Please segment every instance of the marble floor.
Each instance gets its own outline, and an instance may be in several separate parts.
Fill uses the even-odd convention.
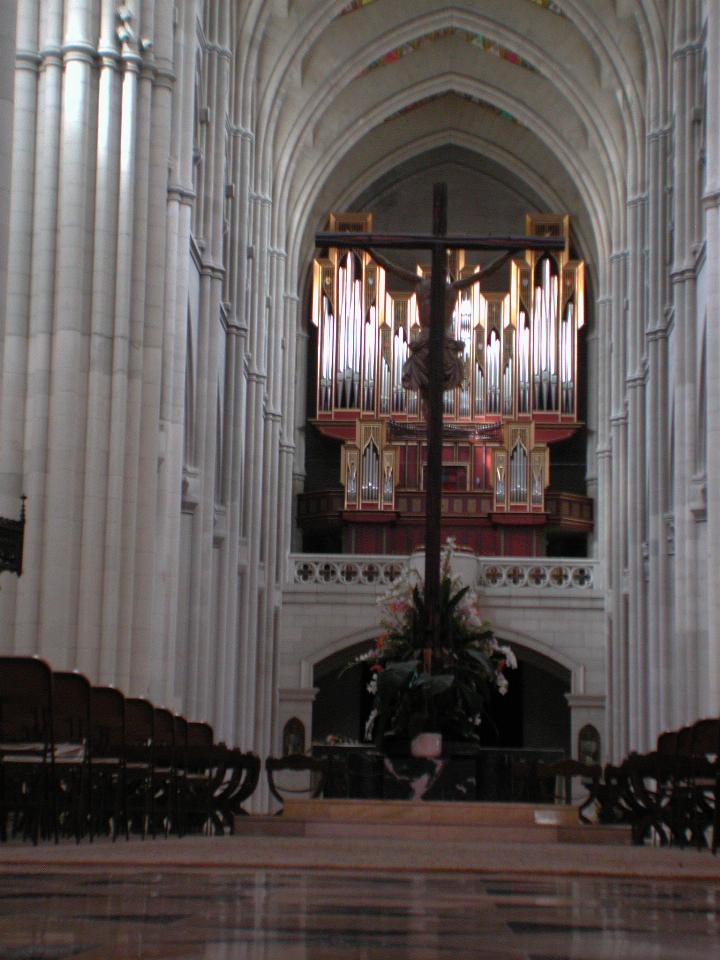
[[[6,862],[0,876],[0,960],[163,960],[170,957],[197,960],[397,960],[616,960],[707,960],[720,955],[720,880],[667,880],[495,874],[407,872],[403,873],[290,869],[114,869],[57,870],[50,865],[13,870]]]

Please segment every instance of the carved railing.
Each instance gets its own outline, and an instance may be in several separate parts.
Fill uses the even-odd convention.
[[[290,556],[290,581],[296,584],[317,584],[325,586],[344,585],[389,586],[399,578],[406,566],[406,558],[402,556],[371,556],[349,555],[336,556],[326,555],[315,556],[302,554]]]
[[[591,590],[596,588],[596,561],[587,560],[506,558],[501,559],[479,558],[477,582],[481,587],[532,588],[556,588],[582,590]]]
[[[597,561],[585,559],[537,558],[503,558],[477,557],[476,585],[485,588],[570,590],[577,591],[591,591],[599,588]],[[301,585],[338,586],[389,586],[398,579],[406,568],[407,558],[403,556],[323,555],[296,554],[290,556],[289,583]]]

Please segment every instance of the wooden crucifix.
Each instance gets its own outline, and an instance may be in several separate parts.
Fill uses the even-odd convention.
[[[432,257],[430,288],[422,285],[418,296],[422,327],[424,320],[429,328],[427,335],[427,384],[422,391],[426,406],[427,426],[426,520],[425,541],[425,607],[428,612],[423,663],[429,673],[432,649],[440,645],[439,595],[440,587],[443,403],[443,393],[446,388],[446,333],[448,318],[447,249],[504,251],[504,255],[488,267],[459,282],[463,287],[476,283],[513,253],[531,249],[543,251],[564,249],[564,238],[513,236],[497,237],[447,236],[447,188],[445,183],[435,183],[433,193],[433,233],[428,235],[319,232],[315,239],[318,247],[352,247],[369,250],[382,266],[388,267],[385,259],[372,253],[378,248],[430,250]],[[429,307],[429,322],[423,315]]]

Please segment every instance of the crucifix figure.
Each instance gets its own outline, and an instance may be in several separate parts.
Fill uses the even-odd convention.
[[[532,249],[546,251],[564,249],[564,238],[514,236],[500,237],[447,237],[447,187],[443,182],[433,185],[433,233],[428,235],[349,233],[322,232],[315,235],[318,247],[353,247],[367,250],[383,268],[416,284],[421,330],[409,362],[416,360],[409,368],[408,377],[416,377],[426,405],[427,421],[427,468],[425,554],[425,606],[428,613],[423,661],[425,671],[429,671],[432,649],[440,645],[439,618],[441,531],[443,391],[458,383],[462,376],[459,361],[459,342],[448,336],[447,328],[458,289],[472,285],[498,266],[513,253]],[[483,271],[447,285],[447,249],[499,250],[505,253]],[[433,256],[430,281],[396,266],[376,252],[378,248],[430,250]]]
[[[403,368],[402,375],[402,386],[406,389],[419,390],[424,400],[428,400],[430,353],[429,345],[432,316],[431,304],[432,296],[432,279],[419,276],[390,261],[375,250],[370,248],[369,252],[374,261],[388,273],[398,277],[415,286],[420,323],[420,334],[409,346],[410,355]],[[464,368],[462,356],[464,343],[450,335],[449,327],[452,321],[458,292],[474,285],[501,266],[510,257],[510,252],[506,252],[483,269],[479,269],[466,278],[446,282],[444,292],[445,304],[444,317],[445,331],[442,358],[443,388],[448,390],[458,386],[464,378]]]

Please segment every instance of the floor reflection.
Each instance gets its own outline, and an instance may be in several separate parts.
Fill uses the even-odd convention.
[[[255,870],[246,872],[204,871],[141,873],[21,873],[0,875],[0,960],[63,960],[69,958],[113,960],[179,958],[191,960],[428,960],[439,958],[491,960],[697,960],[720,954],[720,881],[711,884],[521,877],[515,879],[465,874],[365,875],[341,872]]]

